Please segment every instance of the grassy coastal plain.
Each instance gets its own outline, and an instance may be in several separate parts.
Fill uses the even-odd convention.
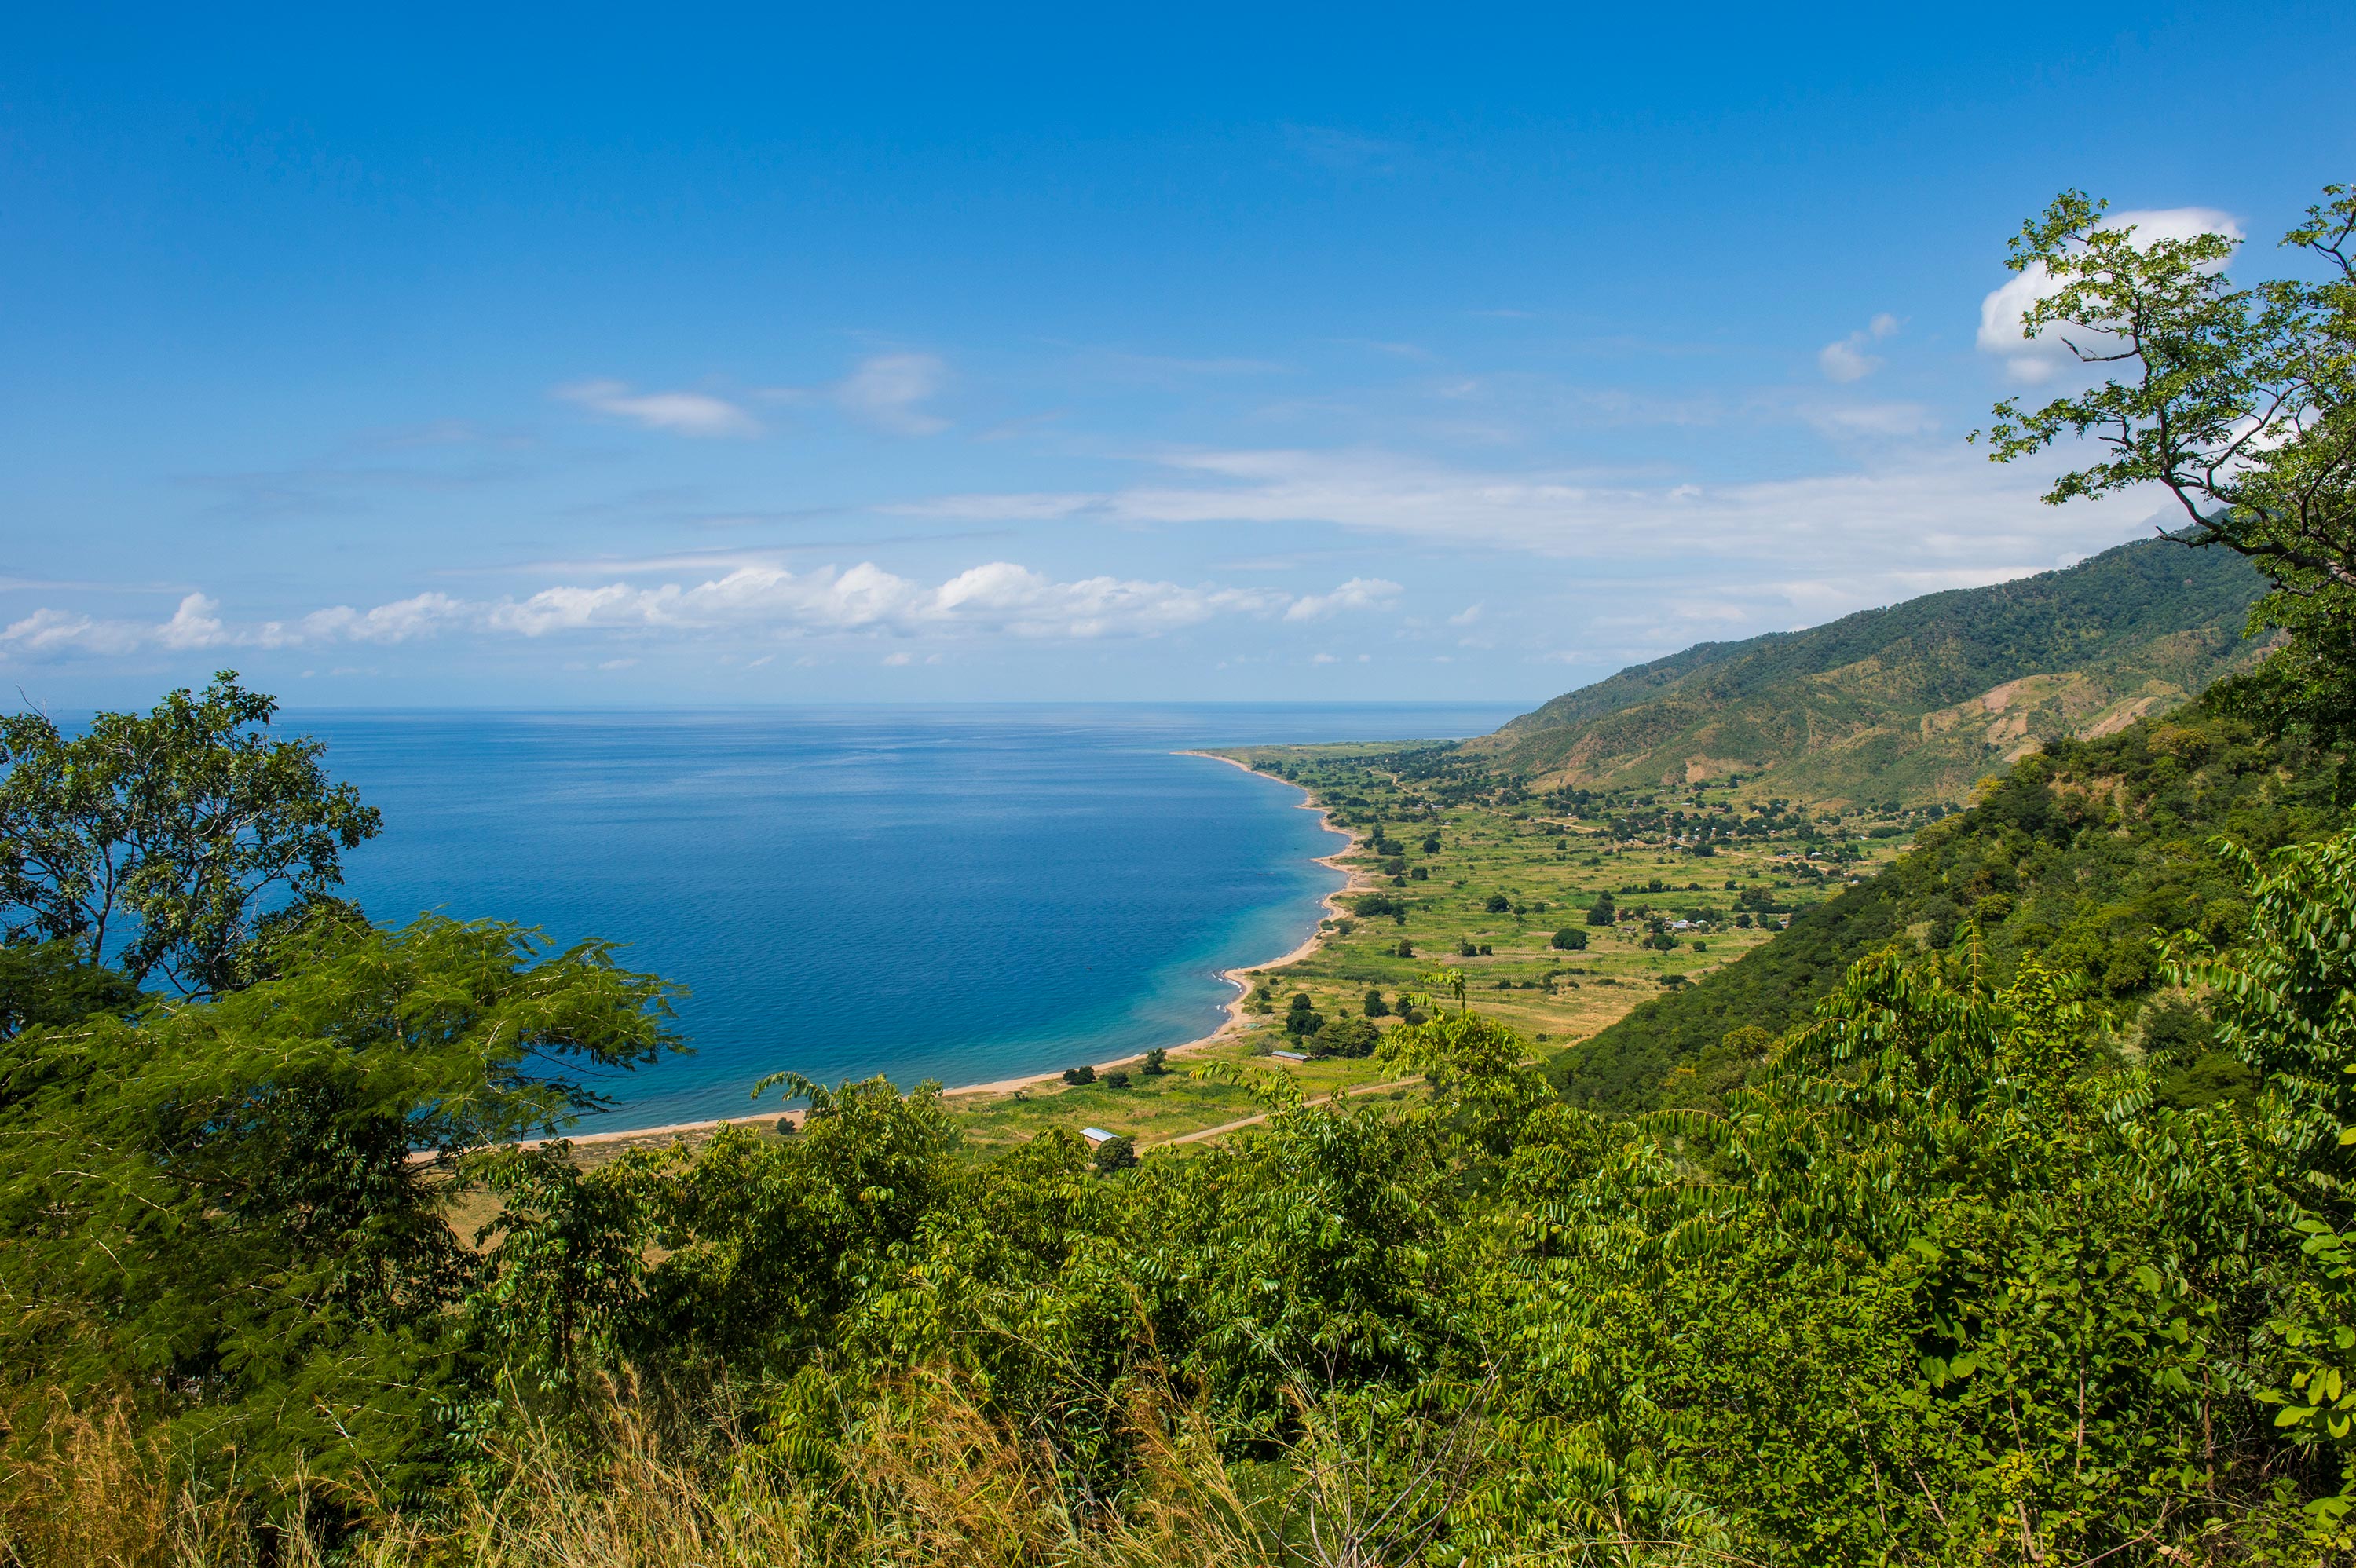
[[[1378,1029],[1396,1026],[1408,994],[1430,991],[1435,971],[1460,970],[1470,1004],[1521,1031],[1545,1055],[1572,1047],[1664,990],[1690,983],[1763,943],[1784,920],[1893,860],[1931,813],[1800,805],[1739,780],[1678,789],[1537,794],[1450,743],[1258,746],[1206,753],[1297,785],[1352,842],[1333,861],[1351,874],[1316,939],[1287,960],[1235,974],[1248,988],[1221,1032],[1171,1052],[1164,1073],[1149,1076],[1142,1058],[1098,1068],[1095,1082],[1076,1086],[1053,1080],[951,1095],[969,1143],[983,1150],[1021,1141],[1053,1126],[1095,1126],[1135,1139],[1140,1153],[1178,1152],[1258,1120],[1249,1089],[1200,1071],[1207,1064],[1292,1075],[1306,1095],[1416,1093],[1378,1058],[1332,1056],[1295,1062],[1272,1052],[1314,1051],[1314,1039],[1287,1029],[1299,995],[1321,1021],[1366,1018]],[[1610,902],[1612,919],[1590,924],[1599,900]]]

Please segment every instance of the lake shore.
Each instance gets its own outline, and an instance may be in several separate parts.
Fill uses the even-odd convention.
[[[1214,1031],[1164,1050],[1173,1059],[1202,1051],[1242,1033],[1250,1020],[1243,1007],[1251,991],[1251,978],[1285,968],[1314,954],[1326,937],[1328,928],[1322,925],[1293,949],[1271,960],[1223,969],[1218,977],[1236,987],[1236,995],[1225,1006],[1226,1019]],[[1332,822],[1332,811],[1306,787],[1257,770],[1236,758],[1191,749],[1171,754],[1205,758],[1299,789],[1304,797],[1295,807],[1317,812],[1323,828],[1347,840],[1331,853],[1311,859],[1344,874],[1344,883],[1320,900],[1324,919],[1337,918],[1347,912],[1340,901],[1370,886],[1364,869],[1344,863],[1344,859],[1361,846],[1358,835]],[[655,1127],[567,1134],[562,1140],[577,1146],[605,1145],[637,1140],[661,1140],[714,1132],[723,1126],[775,1126],[778,1113],[669,1124]],[[1061,1069],[944,1088],[945,1099],[1009,1093],[1060,1082]],[[1133,1053],[1111,1061],[1089,1064],[1100,1072],[1136,1062],[1141,1054]],[[801,1112],[782,1113],[798,1125]],[[532,1140],[521,1147],[559,1140]]]

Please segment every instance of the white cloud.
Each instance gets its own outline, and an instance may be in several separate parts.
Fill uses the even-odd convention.
[[[1902,439],[1931,425],[1931,415],[1911,403],[1834,410],[1809,416],[1833,433],[1870,436],[1850,471],[1736,483],[1638,483],[1580,473],[1465,468],[1381,451],[1271,450],[1180,453],[1158,460],[1171,478],[1104,492],[1021,498],[1028,516],[1096,517],[1116,524],[1205,525],[1320,524],[1461,550],[1492,549],[1574,563],[1547,572],[1548,591],[1575,603],[1590,593],[1646,598],[1646,624],[1667,625],[1660,587],[1626,588],[1632,572],[1667,585],[1716,586],[1755,606],[1804,604],[1827,614],[1928,592],[1925,574],[1940,574],[1938,585],[2000,581],[2137,536],[2161,509],[2159,497],[2126,495],[2052,509],[2039,499],[2056,459],[1998,467],[1962,446]],[[904,508],[940,516],[988,515],[993,497],[969,496]]]
[[[948,421],[925,411],[920,406],[937,393],[947,379],[947,366],[934,356],[914,353],[878,355],[866,359],[831,390],[835,401],[847,411],[890,433],[913,436],[935,433],[948,427]]]
[[[1322,619],[1342,611],[1387,609],[1402,590],[1398,583],[1381,579],[1352,578],[1327,595],[1306,595],[1293,602],[1284,613],[1287,621],[1297,622]]]
[[[761,426],[747,412],[731,402],[710,394],[679,390],[634,394],[625,383],[609,379],[594,379],[556,388],[553,396],[651,430],[665,431],[693,437],[748,437],[760,434]]]
[[[2002,357],[2008,378],[2026,385],[2042,384],[2078,362],[2069,347],[2048,334],[2030,340],[2021,335],[2024,314],[2030,305],[2056,291],[2057,286],[2043,266],[2030,266],[1984,297],[1976,343],[1980,351]],[[2140,240],[2187,240],[2204,233],[2221,233],[2239,241],[2244,233],[2233,216],[2211,208],[2190,207],[2178,208],[2125,211],[2107,215],[2099,227],[2109,230],[2132,227]],[[2081,347],[2094,350],[2102,346],[2096,338],[2081,338]]]
[[[0,630],[0,650],[34,658],[56,657],[74,654],[98,655],[124,653],[139,645],[145,629],[133,623],[102,620],[47,607],[37,610]]]
[[[1060,582],[1016,563],[1000,561],[969,569],[931,588],[867,562],[841,571],[830,567],[798,574],[780,568],[747,566],[698,584],[559,586],[520,599],[472,607],[472,618],[486,629],[535,637],[560,631],[612,628],[707,629],[745,627],[813,632],[876,630],[907,635],[993,633],[1028,638],[1151,635],[1234,613],[1271,615],[1288,606],[1287,596],[1274,592],[1097,577]]]
[[[191,592],[182,599],[172,617],[155,632],[155,640],[168,648],[185,650],[220,646],[230,639],[218,615],[219,603],[201,593]]]
[[[2015,577],[2136,536],[2160,509],[2154,499],[2126,496],[2056,510],[2038,503],[2053,463],[1996,467],[1961,446],[1906,439],[1930,422],[1915,405],[1889,403],[1799,412],[1826,430],[1870,435],[1847,470],[1738,483],[1702,482],[1686,475],[1464,465],[1377,450],[1230,450],[1167,453],[1135,484],[1091,492],[968,495],[890,509],[928,515],[1099,518],[1113,525],[1210,526],[1257,533],[1258,524],[1338,529],[1341,551],[1367,550],[1366,535],[1461,560],[1488,549],[1532,559],[1502,565],[1547,612],[1505,618],[1511,627],[1594,623],[1624,613],[1629,628],[1588,640],[1590,656],[1652,656],[1679,635],[1724,635],[1726,605],[1748,606],[1755,626],[1813,620],[1943,587]],[[1230,618],[1303,628],[1349,613],[1398,610],[1401,585],[1369,573],[1312,593],[1105,574],[1055,576],[1003,560],[926,581],[871,562],[797,571],[750,551],[723,557],[691,552],[624,562],[544,563],[538,591],[464,598],[439,592],[330,606],[284,623],[241,623],[203,594],[184,598],[167,619],[107,620],[60,606],[37,610],[0,630],[0,654],[26,660],[287,644],[394,645],[427,638],[581,638],[624,644],[603,652],[638,655],[649,640],[858,638],[1062,640],[1152,637]],[[1406,624],[1402,635],[1460,637],[1485,611],[1469,604],[1440,626]],[[1326,550],[1286,554],[1287,571]]]
[[[1853,334],[1850,337],[1829,344],[1819,350],[1818,362],[1823,374],[1831,380],[1841,383],[1852,382],[1862,379],[1882,365],[1883,359],[1862,352],[1863,334]]]
[[[1382,604],[1398,587],[1377,580],[1353,580],[1328,595],[1299,599],[1277,591],[1097,576],[1062,581],[1014,563],[1000,561],[971,568],[930,587],[869,563],[797,573],[778,567],[748,565],[697,583],[556,585],[525,596],[471,601],[432,592],[364,609],[341,604],[309,613],[290,628],[274,622],[242,627],[226,625],[210,598],[193,594],[161,624],[99,620],[54,609],[41,609],[0,631],[0,652],[30,657],[123,654],[149,645],[171,649],[320,643],[398,644],[449,633],[538,638],[566,633],[727,632],[798,635],[831,633],[1083,640],[1155,636],[1227,616],[1278,618],[1297,604],[1311,605],[1310,615]]]
[[[124,655],[150,645],[183,652],[234,645],[277,647],[294,640],[279,623],[268,622],[233,631],[217,615],[218,603],[201,593],[189,593],[181,600],[171,617],[160,624],[97,617],[48,607],[40,608],[0,630],[0,655],[36,660]]]
[[[2044,476],[2032,464],[1998,467],[1969,450],[1903,444],[1865,447],[1865,460],[1852,472],[1726,484],[1661,485],[1598,483],[1584,476],[1471,470],[1371,452],[1258,451],[1186,454],[1166,460],[1169,466],[1201,478],[1196,485],[1140,486],[1101,496],[1096,508],[1116,522],[1330,522],[1360,531],[1411,537],[1455,547],[1483,546],[1597,562],[1655,560],[1668,543],[1683,571],[1814,560],[1842,565],[2043,559],[2051,551],[2040,543],[2062,536],[2079,547],[2122,539],[2158,507],[2155,499],[2128,496],[2058,510],[2040,504]]]
[[[1867,328],[1853,332],[1844,338],[1825,346],[1818,353],[1819,368],[1826,378],[1838,383],[1850,383],[1867,377],[1884,363],[1880,357],[1867,353],[1868,343],[1895,336],[1901,325],[1893,315],[1883,312],[1874,316]]]
[[[920,622],[967,622],[1007,630],[1024,636],[1060,635],[1088,638],[1110,635],[1152,635],[1206,621],[1224,613],[1270,613],[1284,604],[1284,596],[1272,591],[1181,586],[1173,583],[1126,581],[1102,576],[1061,584],[1012,563],[999,562],[970,570],[944,583],[919,611]]]
[[[428,635],[443,626],[466,620],[471,613],[466,603],[439,592],[427,592],[361,612],[345,604],[312,613],[299,624],[300,635],[308,640],[337,640],[392,644]]]

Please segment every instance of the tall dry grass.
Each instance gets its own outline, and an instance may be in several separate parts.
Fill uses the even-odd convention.
[[[487,1468],[498,1481],[457,1490],[433,1511],[383,1510],[333,1554],[343,1568],[978,1568],[1031,1564],[1076,1568],[1251,1568],[1276,1561],[1276,1548],[1231,1485],[1204,1424],[1185,1413],[1140,1410],[1138,1485],[1115,1504],[1073,1496],[1044,1445],[1020,1437],[948,1380],[926,1378],[895,1392],[835,1453],[838,1473],[822,1483],[794,1479],[756,1451],[724,1435],[691,1456],[642,1406],[617,1397],[597,1413],[592,1443],[529,1425],[503,1442]],[[47,1409],[34,1455],[0,1477],[0,1561],[12,1568],[326,1568],[327,1552],[301,1521],[266,1527],[224,1496],[207,1500],[180,1482],[120,1402],[90,1413]]]
[[[273,1494],[298,1512],[275,1526],[260,1522],[254,1495],[190,1488],[136,1427],[124,1401],[83,1413],[42,1407],[37,1441],[26,1441],[27,1413],[7,1412],[16,1449],[32,1454],[0,1475],[0,1564],[7,1568],[1382,1568],[1419,1562],[1467,1465],[1462,1434],[1445,1433],[1401,1476],[1377,1483],[1329,1441],[1258,1469],[1248,1497],[1203,1414],[1158,1390],[1134,1395],[1125,1424],[1135,1461],[1118,1497],[1076,1494],[1045,1445],[1010,1428],[951,1378],[920,1376],[886,1393],[833,1449],[826,1479],[800,1477],[719,1423],[689,1432],[680,1413],[617,1392],[566,1433],[524,1424],[503,1439],[482,1471],[498,1479],[455,1489],[429,1510],[374,1509],[330,1552],[303,1520],[299,1487]],[[1505,1561],[1571,1565],[1738,1563],[1687,1546],[1620,1539],[1505,1551]]]
[[[0,1404],[0,1563],[16,1568],[260,1568],[272,1556],[248,1526],[244,1499],[229,1491],[200,1492],[175,1482],[162,1445],[136,1424],[131,1401],[120,1397],[80,1409],[52,1394],[17,1397]]]

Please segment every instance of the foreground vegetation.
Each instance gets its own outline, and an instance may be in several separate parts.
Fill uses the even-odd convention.
[[[584,1172],[558,1147],[461,1153],[517,1104],[503,1041],[615,1057],[649,1040],[659,995],[591,954],[533,957],[505,934],[431,923],[394,934],[322,924],[279,949],[279,975],[214,1000],[15,1034],[5,1057],[13,1547],[25,1561],[84,1561],[107,1530],[147,1551],[243,1538],[379,1562],[777,1561],[1517,1561],[1537,1555],[1783,1561],[2232,1558],[2297,1551],[2337,1529],[2343,1340],[2356,1343],[2341,1258],[2356,954],[2356,838],[2342,835],[2254,880],[2239,955],[2180,966],[2266,1089],[2249,1113],[2157,1105],[2148,1067],[2116,1059],[2096,1010],[2033,964],[2002,988],[1962,955],[1865,963],[1722,1108],[1613,1123],[1558,1100],[1511,1029],[1439,995],[1382,1049],[1428,1086],[1411,1100],[1309,1104],[1274,1076],[1256,1135],[1108,1177],[1068,1133],[970,1159],[937,1093],[798,1084],[811,1112],[792,1138],[725,1131],[700,1150],[637,1151]],[[504,1202],[500,1230],[470,1252],[436,1218],[468,1181]]]

